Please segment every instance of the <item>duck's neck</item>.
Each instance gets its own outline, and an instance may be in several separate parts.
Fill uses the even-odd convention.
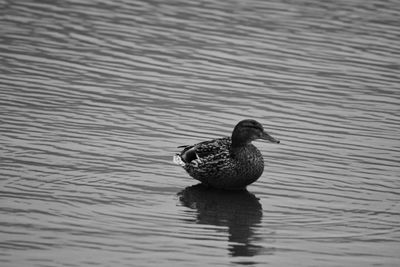
[[[234,149],[239,149],[244,148],[250,144],[252,142],[243,142],[239,143],[235,142],[232,140],[231,148]]]
[[[229,150],[231,158],[238,160],[246,160],[248,155],[249,151],[252,151],[252,147],[251,140],[250,142],[238,143],[236,143],[236,144],[232,142],[232,144]]]
[[[233,135],[232,138],[232,142],[230,150],[234,153],[246,148],[247,147],[251,144],[251,141],[247,140],[245,141],[242,139],[235,139]]]
[[[236,149],[237,148],[245,147],[251,143],[251,140],[250,140],[246,138],[238,132],[236,131],[235,130],[232,134],[231,138],[232,142],[231,147]]]

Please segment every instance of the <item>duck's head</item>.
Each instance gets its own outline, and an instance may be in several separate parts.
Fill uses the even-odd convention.
[[[258,122],[254,120],[250,119],[246,119],[239,122],[235,127],[232,133],[232,147],[238,147],[243,146],[249,144],[252,140],[260,139],[267,140],[274,143],[280,143],[280,141],[274,138],[264,131],[263,126]]]

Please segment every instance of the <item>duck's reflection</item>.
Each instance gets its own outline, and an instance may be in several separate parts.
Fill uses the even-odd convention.
[[[226,191],[208,188],[200,184],[186,188],[178,194],[180,200],[183,205],[197,210],[197,223],[228,227],[230,244],[229,251],[232,256],[251,256],[256,255],[260,251],[261,247],[252,244],[253,236],[256,225],[260,223],[262,218],[262,207],[255,195],[250,193],[246,190],[238,191]]]

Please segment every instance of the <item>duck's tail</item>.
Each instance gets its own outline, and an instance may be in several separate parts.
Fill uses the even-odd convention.
[[[173,157],[173,161],[174,163],[183,167],[187,164],[182,160],[182,159],[180,154],[175,154]]]

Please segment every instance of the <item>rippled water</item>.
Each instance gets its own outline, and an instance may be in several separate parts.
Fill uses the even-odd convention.
[[[0,266],[224,266],[240,264],[255,266],[400,266],[400,118],[400,18],[399,1],[358,0],[350,1],[126,1],[69,1],[1,1],[0,54],[0,131],[1,157]],[[263,123],[270,134],[281,140],[281,145],[256,142],[268,163],[263,176],[246,191],[237,193],[205,190],[171,161],[176,147],[230,134],[234,124],[244,118],[253,118]]]

